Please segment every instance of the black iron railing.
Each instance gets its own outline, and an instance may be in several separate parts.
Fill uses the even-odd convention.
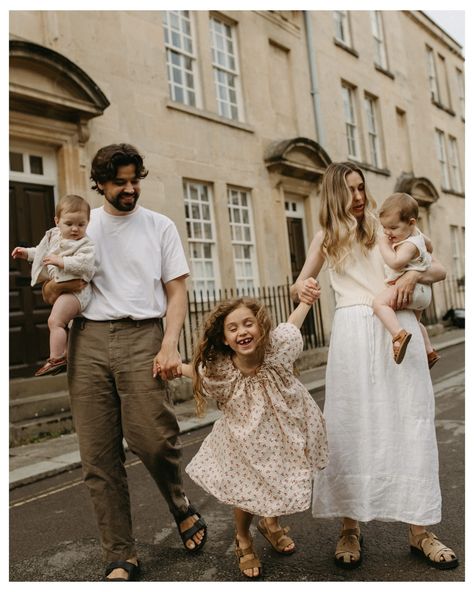
[[[246,296],[255,298],[264,303],[270,312],[274,325],[286,321],[295,306],[290,297],[290,283],[285,285],[261,287],[246,290],[232,289],[222,289],[214,291],[188,291],[188,311],[180,338],[180,352],[183,360],[190,361],[194,348],[199,338],[203,321],[210,311],[219,303],[225,300]],[[304,349],[310,349],[325,346],[323,323],[319,299],[309,312],[301,329],[304,343]]]
[[[436,297],[436,303],[434,295],[429,307],[425,310],[422,316],[422,322],[428,325],[433,324],[440,323],[449,311],[453,309],[465,309],[465,289],[464,278],[456,278],[449,275],[441,284],[442,292],[438,291]]]
[[[274,325],[286,321],[295,306],[290,297],[290,283],[284,285],[260,287],[248,290],[230,289],[222,289],[211,291],[188,291],[188,311],[180,338],[180,352],[183,360],[188,361],[192,358],[194,348],[199,338],[203,321],[211,310],[219,303],[225,300],[246,296],[258,299],[268,307],[273,320]],[[427,325],[439,323],[450,309],[465,308],[465,299],[464,280],[448,277],[442,283],[442,291],[438,290],[437,295],[433,297],[429,307],[423,312],[422,321]],[[326,346],[320,300],[318,300],[309,312],[301,329],[305,350]]]

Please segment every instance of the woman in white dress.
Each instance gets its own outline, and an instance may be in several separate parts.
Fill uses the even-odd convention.
[[[424,272],[408,271],[398,280],[392,304],[404,326],[412,335],[410,359],[397,366],[390,355],[392,345],[390,336],[373,312],[373,299],[384,287],[383,261],[377,244],[378,222],[374,212],[376,204],[367,191],[363,172],[352,163],[332,163],[323,176],[319,219],[322,230],[317,233],[310,246],[306,261],[292,289],[293,298],[309,302],[316,285],[315,280],[324,264],[328,264],[331,284],[335,292],[336,302],[327,366],[324,414],[326,419],[330,461],[325,471],[316,473],[313,498],[314,517],[342,517],[342,531],[336,547],[335,558],[337,564],[346,568],[356,568],[362,561],[360,521],[400,521],[409,524],[409,541],[411,550],[425,558],[431,565],[443,569],[457,567],[458,561],[453,551],[442,544],[426,527],[441,521],[441,499],[438,475],[438,454],[435,427],[434,396],[422,337],[414,312],[404,309],[409,303],[416,282],[429,283],[445,279],[445,269],[433,258],[431,268]]]

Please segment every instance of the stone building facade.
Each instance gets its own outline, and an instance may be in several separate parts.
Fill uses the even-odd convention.
[[[190,289],[203,290],[282,285],[297,275],[310,242],[318,227],[319,183],[329,162],[353,159],[365,170],[369,189],[379,203],[396,189],[412,193],[421,204],[421,228],[432,237],[438,256],[461,285],[464,274],[464,60],[461,47],[421,11],[195,11],[10,11],[10,242],[36,244],[51,223],[55,199],[68,192],[84,194],[95,207],[101,200],[91,189],[88,178],[90,159],[99,147],[109,143],[130,142],[143,151],[150,174],[143,182],[140,204],[172,217],[188,250],[192,274]],[[40,291],[28,288],[28,266],[19,261],[10,263],[12,376],[22,376],[47,355],[47,309],[42,305]],[[334,303],[326,277],[323,273],[322,315],[327,333]],[[435,302],[441,313],[447,307],[440,287],[436,287]]]

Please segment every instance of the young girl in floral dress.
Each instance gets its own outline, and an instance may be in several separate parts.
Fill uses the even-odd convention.
[[[263,305],[252,299],[242,298],[219,304],[208,317],[191,365],[183,365],[183,375],[193,378],[198,414],[203,411],[206,397],[215,399],[222,414],[186,469],[191,478],[220,501],[233,506],[236,528],[235,549],[241,572],[250,579],[261,576],[262,568],[253,546],[249,529],[255,515],[263,516],[256,527],[278,552],[285,554],[294,553],[295,543],[287,536],[288,528],[282,528],[277,517],[306,510],[311,504],[312,478],[316,470],[325,468],[327,461],[327,443],[324,419],[319,408],[307,390],[294,375],[293,366],[303,347],[300,328],[310,308],[308,304],[301,303],[293,312],[286,323],[281,323],[272,331],[268,312]]]

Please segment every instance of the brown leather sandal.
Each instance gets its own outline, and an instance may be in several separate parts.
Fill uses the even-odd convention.
[[[60,358],[49,358],[44,365],[35,372],[35,376],[42,376],[50,374],[55,375],[61,372],[66,370],[67,366],[67,360],[64,356]]]
[[[238,540],[236,536],[235,541],[235,552],[238,559],[239,564],[239,568],[242,574],[246,577],[250,579],[256,579],[262,575],[262,566],[260,561],[254,550],[253,546],[253,542],[250,537],[250,546],[244,548],[240,548]],[[258,568],[258,573],[255,577],[254,575],[250,576],[245,573],[245,570],[253,569],[254,568]]]
[[[436,350],[433,350],[433,351],[427,354],[427,357],[429,369],[431,369],[436,363],[438,361],[442,358],[441,357]]]
[[[359,527],[348,529],[342,529],[336,548],[335,555],[335,561],[338,566],[347,569],[353,569],[358,567],[362,561],[362,552],[361,547],[363,539]]]
[[[393,346],[393,353],[394,359],[396,364],[400,364],[403,360],[405,355],[406,349],[411,338],[412,334],[407,332],[406,330],[402,329],[394,336],[392,340]],[[394,344],[398,341],[398,345]]]
[[[410,526],[409,534],[410,551],[424,558],[429,564],[438,569],[449,569],[456,568],[459,563],[457,558],[453,550],[445,546],[437,537],[433,532],[426,531],[414,536]]]
[[[280,528],[280,529],[274,532],[269,529],[263,517],[257,524],[257,528],[262,535],[268,540],[274,549],[279,553],[288,555],[294,553],[296,549],[295,545],[292,549],[286,550],[284,549],[292,544],[294,545],[294,541],[290,537],[286,536],[289,530],[289,527]]]

